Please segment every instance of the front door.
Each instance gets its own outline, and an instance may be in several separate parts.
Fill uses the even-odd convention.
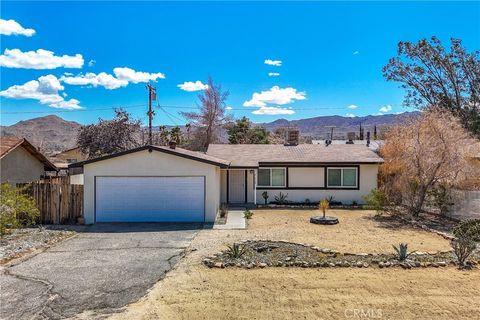
[[[246,203],[246,170],[228,170],[229,178],[229,203]]]

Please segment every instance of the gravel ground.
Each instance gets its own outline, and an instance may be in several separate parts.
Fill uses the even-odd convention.
[[[76,233],[72,231],[49,229],[39,226],[41,227],[36,227],[17,229],[10,234],[1,237],[0,242],[0,264],[5,263],[14,258],[19,257],[26,253],[52,244],[74,235]]]

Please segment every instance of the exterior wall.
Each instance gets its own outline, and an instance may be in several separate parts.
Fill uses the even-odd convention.
[[[274,197],[281,192],[284,194],[289,194],[287,200],[295,202],[302,202],[308,199],[312,202],[316,202],[328,197],[333,196],[335,201],[340,201],[345,204],[351,204],[353,200],[359,203],[363,203],[363,196],[367,195],[371,190],[377,187],[378,164],[366,164],[364,165],[360,165],[360,174],[359,189],[315,189],[317,190],[309,189],[291,189],[287,188],[279,189],[257,188],[257,204],[263,204],[264,200],[261,194],[266,190],[269,195],[268,201],[274,201]],[[311,187],[307,185],[317,181],[308,175],[309,172],[313,174],[318,173],[317,168],[301,168],[307,170],[295,170],[299,168],[290,167],[288,170],[289,172],[289,187],[294,187],[291,183],[292,179],[294,182],[296,187]],[[319,183],[323,186],[324,182],[320,179]],[[297,172],[299,175],[295,177],[294,176]]]
[[[3,158],[0,161],[1,182],[10,182],[13,186],[17,183],[23,183],[37,180],[45,173],[43,164],[23,147],[19,146],[13,150]]]
[[[220,170],[221,180],[221,193],[220,198],[221,203],[227,203],[227,170]]]
[[[456,218],[461,220],[472,219],[480,219],[480,191],[453,190],[452,194],[453,198],[454,206],[450,215],[451,217]]]
[[[94,223],[95,211],[95,176],[205,176],[206,185],[205,196],[205,212],[206,222],[214,222],[220,203],[221,192],[220,187],[221,176],[220,169],[216,166],[156,151],[149,152],[148,150],[142,151],[84,165],[84,213],[85,223],[90,224]]]
[[[289,187],[324,187],[324,167],[306,168],[300,168],[292,167],[288,169]]]
[[[250,172],[252,170],[247,170],[247,203],[254,203],[254,171]]]

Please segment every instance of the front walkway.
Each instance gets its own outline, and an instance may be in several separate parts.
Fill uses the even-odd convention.
[[[213,229],[224,230],[231,230],[246,229],[246,219],[244,218],[244,214],[245,208],[232,208],[228,210],[227,219],[226,223],[223,225],[214,224]]]

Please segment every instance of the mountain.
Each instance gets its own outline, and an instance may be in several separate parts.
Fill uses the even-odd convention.
[[[408,112],[396,115],[385,115],[358,117],[353,118],[340,116],[322,116],[297,120],[292,120],[280,119],[267,123],[258,123],[254,125],[263,127],[270,131],[280,127],[294,127],[298,128],[303,136],[308,136],[319,139],[324,139],[329,136],[331,130],[330,126],[335,126],[334,131],[334,137],[339,138],[346,138],[347,132],[358,132],[360,124],[365,128],[365,132],[370,131],[373,133],[374,126],[377,126],[378,134],[386,126],[403,122],[408,119],[419,115],[419,112]],[[77,135],[82,125],[73,121],[67,121],[55,115],[47,116],[22,121],[10,126],[1,126],[1,136],[14,136],[27,138],[32,144],[48,155],[53,154],[71,148],[75,147]],[[222,130],[221,136],[223,141],[228,142],[227,138],[226,131]]]
[[[360,123],[365,130],[365,132],[370,131],[373,133],[374,128],[376,125],[378,134],[385,127],[390,125],[404,122],[409,119],[416,117],[421,113],[418,112],[407,112],[399,114],[389,114],[372,116],[372,115],[361,117],[323,116],[297,120],[292,120],[280,119],[267,123],[261,123],[256,125],[266,128],[269,131],[273,131],[280,127],[293,127],[298,128],[303,136],[309,136],[314,138],[323,139],[329,136],[331,131],[331,126],[334,126],[334,137],[341,138],[346,138],[347,132],[354,132],[359,133]]]
[[[25,138],[40,150],[46,154],[50,154],[59,152],[63,150],[75,147],[77,135],[82,125],[73,121],[67,121],[55,115],[49,115],[47,116],[22,121],[10,126],[1,126],[0,131],[1,136],[15,136]]]

